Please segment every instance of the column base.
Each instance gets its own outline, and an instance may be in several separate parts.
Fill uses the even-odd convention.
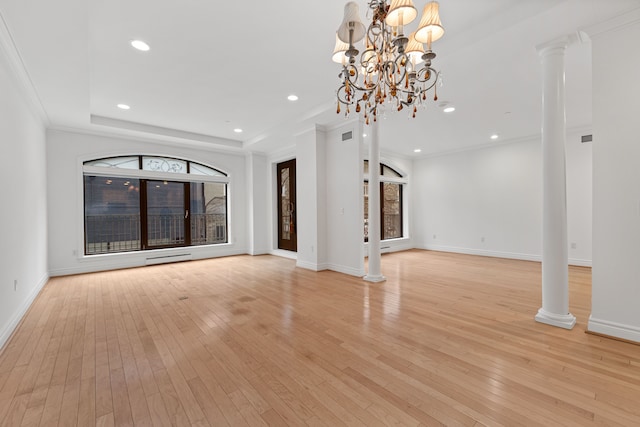
[[[550,313],[546,311],[541,307],[535,317],[535,321],[542,323],[566,329],[571,329],[575,326],[576,320],[575,316],[571,314],[561,315]]]
[[[381,282],[386,281],[386,277],[382,275],[368,275],[370,274],[366,275],[362,278],[366,281],[373,282]]]

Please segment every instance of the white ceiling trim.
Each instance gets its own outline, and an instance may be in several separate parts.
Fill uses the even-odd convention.
[[[591,38],[596,37],[602,34],[621,29],[634,24],[640,21],[640,7],[631,11],[608,20],[596,24],[583,29]]]
[[[107,138],[147,143],[173,147],[182,147],[202,150],[215,153],[228,154],[237,154],[242,152],[242,150],[229,147],[222,147],[204,142],[189,140],[183,140],[171,137],[160,137],[136,135],[132,132],[116,128],[117,130],[111,132],[94,127],[83,128],[77,127],[54,125],[48,126],[48,130],[56,132],[63,132]],[[112,153],[104,156],[116,155]]]
[[[240,150],[242,149],[242,142],[217,137],[169,128],[162,127],[117,119],[95,115],[90,115],[90,122],[94,124],[128,130],[147,133],[193,141],[203,142],[214,145],[227,148],[234,148]]]

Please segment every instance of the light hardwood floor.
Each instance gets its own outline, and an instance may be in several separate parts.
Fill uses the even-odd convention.
[[[270,256],[242,256],[56,278],[47,284],[0,356],[0,423],[4,426],[172,426],[346,425],[361,426],[403,425],[526,426],[640,425],[640,346],[584,334],[590,310],[590,268],[570,268],[570,309],[579,322],[571,332],[537,323],[532,320],[540,305],[540,263],[413,250],[382,256],[382,269],[388,280],[378,285],[333,272],[316,273],[296,268],[294,261]]]

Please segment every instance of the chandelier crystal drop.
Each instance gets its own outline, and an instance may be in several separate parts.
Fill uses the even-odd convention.
[[[411,116],[415,118],[418,107],[426,104],[427,92],[433,88],[433,100],[437,100],[437,85],[440,75],[431,65],[436,55],[432,50],[432,43],[442,37],[444,32],[439,15],[439,4],[435,1],[430,2],[425,6],[417,30],[405,36],[404,27],[414,21],[418,14],[412,0],[370,0],[368,4],[371,21],[367,27],[360,21],[358,4],[352,0],[345,5],[343,20],[336,33],[336,43],[332,57],[333,61],[343,65],[339,76],[341,84],[337,92],[337,114],[343,112],[347,118],[351,112],[362,113],[366,124],[377,120],[378,115],[383,113],[387,107],[401,111],[408,107]],[[361,52],[355,45],[364,40]]]

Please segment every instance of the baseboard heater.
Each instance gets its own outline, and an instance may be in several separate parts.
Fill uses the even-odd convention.
[[[186,253],[184,254],[167,255],[154,257],[146,258],[146,265],[155,265],[159,264],[175,262],[186,261],[192,260],[192,253]]]

